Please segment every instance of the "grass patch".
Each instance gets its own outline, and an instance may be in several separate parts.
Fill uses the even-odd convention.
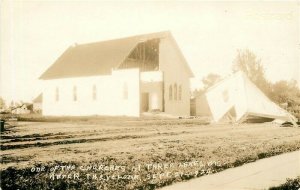
[[[225,169],[242,165],[259,159],[293,151],[300,149],[300,130],[296,128],[281,128],[263,124],[240,125],[234,127],[230,125],[200,125],[198,120],[170,119],[163,120],[159,119],[117,119],[110,123],[104,119],[99,122],[89,120],[83,123],[69,122],[54,123],[50,122],[34,123],[20,123],[16,128],[16,132],[4,133],[5,138],[1,144],[1,153],[3,158],[1,166],[1,189],[117,189],[154,189],[177,182],[221,171]],[[80,170],[81,166],[124,166],[125,170]],[[79,172],[80,178],[51,179],[50,174],[73,175]],[[55,166],[70,166],[74,166],[74,170],[63,171],[59,170],[51,171]],[[45,171],[41,172],[31,171],[33,167],[44,167]],[[111,176],[124,176],[118,179]],[[164,164],[161,169],[159,164]],[[88,175],[97,177],[87,177]],[[137,180],[133,176],[138,176]],[[166,176],[169,171],[170,175]]]
[[[300,188],[300,176],[299,176],[295,179],[290,179],[288,178],[286,182],[286,183],[283,184],[279,186],[275,187],[272,187],[268,189],[271,190],[299,190]]]

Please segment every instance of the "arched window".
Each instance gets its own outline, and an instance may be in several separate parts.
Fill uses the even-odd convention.
[[[123,99],[127,100],[128,98],[128,88],[127,83],[124,83],[123,88]]]
[[[181,85],[179,85],[178,92],[178,100],[181,100],[182,98],[182,89]]]
[[[59,89],[60,88],[56,87],[55,92],[55,100],[58,101],[59,101]]]
[[[77,87],[75,85],[73,88],[73,101],[77,101]]]
[[[174,87],[174,100],[177,100],[177,84],[175,82]]]
[[[169,100],[172,100],[173,97],[172,96],[173,93],[172,86],[171,84],[169,87]]]
[[[97,90],[96,85],[93,85],[92,96],[93,100],[97,100]]]

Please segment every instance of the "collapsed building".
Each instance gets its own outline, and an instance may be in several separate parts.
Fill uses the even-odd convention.
[[[276,120],[281,122],[288,121],[296,124],[297,119],[287,111],[279,106],[273,102],[253,83],[249,79],[244,73],[240,71],[235,73],[221,81],[216,84],[208,89],[203,95],[199,96],[194,99],[194,114],[197,116],[202,116],[209,117],[215,122],[242,122],[247,121],[251,122],[268,121]]]

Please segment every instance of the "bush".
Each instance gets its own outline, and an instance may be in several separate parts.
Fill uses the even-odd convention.
[[[300,188],[300,176],[299,176],[295,179],[290,179],[288,178],[286,182],[286,183],[283,184],[277,187],[271,187],[270,190],[299,190]]]

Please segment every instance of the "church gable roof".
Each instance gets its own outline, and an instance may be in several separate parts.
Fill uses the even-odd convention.
[[[39,79],[47,80],[52,79],[64,78],[79,77],[88,76],[103,75],[107,75],[111,74],[112,69],[117,68],[124,60],[136,46],[140,42],[156,38],[163,38],[169,36],[171,32],[160,32],[156,33],[153,33],[124,38],[105,41],[71,46],[41,75]]]

